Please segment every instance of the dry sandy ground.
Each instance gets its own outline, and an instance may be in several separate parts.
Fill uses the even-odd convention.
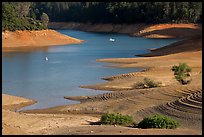
[[[190,47],[187,51],[178,53],[177,52],[162,56],[135,58],[105,59],[98,60],[96,61],[115,63],[113,64],[108,64],[113,67],[139,67],[147,69],[142,72],[137,72],[115,76],[105,77],[108,82],[91,85],[81,86],[87,88],[107,90],[114,91],[114,92],[93,96],[65,97],[68,99],[72,99],[82,101],[78,104],[68,105],[45,109],[15,112],[16,109],[22,107],[17,103],[24,106],[33,103],[33,101],[8,95],[2,95],[3,100],[2,109],[2,128],[3,134],[74,134],[116,134],[147,135],[195,135],[202,135],[202,129],[202,102],[202,38],[200,39],[193,39],[188,46],[194,46],[193,51]],[[96,122],[100,119],[100,114],[109,112],[119,112],[123,114],[128,114],[133,116],[135,121],[138,122],[143,118],[154,113],[160,113],[171,116],[181,123],[181,127],[175,130],[145,129],[140,129],[128,127],[113,126],[91,125],[89,124]],[[170,68],[174,65],[178,65],[179,62],[185,62],[192,67],[192,77],[193,81],[187,86],[181,86],[173,77],[173,73]],[[141,81],[145,76],[156,81],[161,81],[165,87],[149,89],[136,89],[132,86],[137,82]],[[174,48],[169,48],[154,50],[160,53],[167,52]],[[191,36],[197,35],[198,32],[194,33],[191,33]],[[179,44],[187,45],[188,41]],[[174,46],[175,50],[179,48],[179,46]],[[12,97],[13,102],[8,102]],[[153,28],[149,28],[149,30],[154,30]],[[148,29],[144,32],[149,32]],[[168,105],[174,105],[173,107]]]
[[[174,54],[164,56],[156,57],[135,58],[131,58],[109,59],[101,59],[96,61],[103,62],[114,62],[118,64],[112,64],[108,66],[119,67],[137,67],[146,69],[145,71],[115,76],[102,78],[108,81],[109,79],[109,82],[96,84],[94,85],[82,86],[80,87],[106,90],[121,90],[132,89],[133,84],[138,82],[142,82],[142,80],[146,77],[156,81],[161,82],[167,86],[169,86],[173,84],[178,85],[180,84],[174,79],[173,71],[172,73],[171,68],[173,65],[177,65],[181,62],[185,62],[192,67],[192,77],[196,77],[193,79],[200,79],[201,81],[202,67],[202,51],[198,51],[194,52],[189,52]],[[197,82],[192,80],[193,84],[201,84]]]
[[[37,135],[44,134],[48,135],[53,134],[79,135],[84,134],[84,135],[89,134],[98,135],[96,134],[106,135],[110,134],[114,135],[121,134],[126,134],[149,135],[157,135],[162,134],[166,135],[170,134],[175,135],[182,134],[180,135],[187,134],[185,135],[193,134],[191,135],[201,134],[198,132],[193,130],[185,129],[168,130],[164,129],[165,130],[155,129],[141,129],[115,126],[89,125],[89,122],[96,122],[100,119],[94,116],[70,114],[41,114],[35,113],[33,114],[18,112],[11,111],[8,106],[10,106],[14,105],[21,104],[21,107],[25,106],[26,103],[34,103],[34,101],[20,97],[2,94],[2,100],[3,98],[2,107],[2,131],[3,135],[21,135],[30,134],[28,135],[37,134]]]
[[[86,23],[66,22],[50,22],[48,26],[50,27],[48,28],[61,29],[75,29],[84,31],[97,32],[110,32],[117,33],[128,34],[134,36],[150,38],[188,38],[194,35],[196,35],[202,33],[202,25],[200,24],[157,24],[153,25],[141,24],[96,24]]]
[[[54,115],[56,114],[29,114],[17,112],[13,111],[16,110],[13,108],[20,108],[27,105],[32,104],[36,101],[32,100],[14,96],[2,94],[2,130],[3,134],[49,134],[53,132],[59,128],[64,128],[69,129],[69,127],[73,127],[77,126],[78,127],[89,124],[90,123],[86,121],[95,122],[99,119],[96,117],[82,115],[62,114]]]
[[[70,44],[77,44],[83,42],[83,41],[78,39],[67,36],[57,32],[53,30],[43,30],[39,31],[18,31],[12,32],[8,31],[2,32],[2,47],[3,51],[23,50],[27,49],[28,50],[32,50],[36,48],[43,47],[47,48],[47,46],[61,45]]]

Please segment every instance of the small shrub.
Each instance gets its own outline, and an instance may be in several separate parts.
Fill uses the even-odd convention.
[[[139,128],[161,128],[174,129],[180,126],[180,124],[176,121],[171,118],[160,114],[158,114],[148,117],[144,118],[138,125]]]
[[[155,81],[148,79],[150,78],[144,78],[144,81],[143,79],[144,82],[140,82],[136,83],[135,87],[138,88],[138,87],[141,88],[150,88],[159,87],[161,84],[161,82],[153,82]]]
[[[177,81],[178,81],[183,84],[187,84],[192,80],[187,78],[190,77],[190,73],[192,70],[192,68],[185,63],[179,63],[179,65],[178,66],[174,65],[171,69],[173,72],[174,70],[174,75]]]
[[[108,114],[103,114],[101,117],[101,124],[110,125],[129,125],[133,123],[133,119],[132,116],[124,115],[123,115],[119,113],[116,114],[112,113],[110,114],[106,113]]]

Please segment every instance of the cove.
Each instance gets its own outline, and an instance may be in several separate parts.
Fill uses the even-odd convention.
[[[36,104],[23,108],[24,110],[29,109],[37,109],[69,104],[79,103],[80,102],[63,99],[64,96],[69,96],[92,95],[101,94],[110,91],[104,91],[88,89],[79,88],[79,86],[105,82],[100,78],[104,77],[131,72],[140,71],[142,70],[139,68],[114,68],[106,67],[107,63],[96,62],[96,59],[109,58],[128,58],[135,57],[134,54],[141,54],[149,52],[149,48],[158,48],[172,43],[178,41],[178,39],[152,39],[133,37],[124,34],[108,33],[101,33],[87,32],[72,30],[56,30],[59,32],[85,41],[84,43],[78,44],[55,46],[50,47],[45,50],[40,49],[31,51],[2,52],[2,93],[19,96],[36,100]],[[114,42],[109,41],[110,38],[115,38]],[[46,56],[50,60],[44,61]]]

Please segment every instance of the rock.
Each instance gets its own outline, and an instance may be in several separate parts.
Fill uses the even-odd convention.
[[[160,87],[162,87],[167,86],[163,83],[159,83],[158,86]]]
[[[149,86],[145,84],[144,83],[144,88],[149,88]]]

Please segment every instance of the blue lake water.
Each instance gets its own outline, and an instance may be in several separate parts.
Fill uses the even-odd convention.
[[[39,101],[35,104],[22,109],[31,109],[44,108],[68,104],[78,103],[80,102],[63,99],[65,98],[62,97],[67,96],[94,95],[104,93],[109,91],[103,91],[79,88],[79,86],[105,82],[100,78],[107,76],[132,72],[139,71],[142,69],[136,68],[114,68],[106,67],[107,63],[96,62],[96,59],[109,58],[127,58],[135,57],[134,54],[140,54],[149,52],[148,49],[161,47],[177,41],[177,39],[150,39],[134,37],[122,34],[108,33],[101,33],[85,32],[73,30],[56,30],[60,33],[84,40],[86,41],[80,44],[76,44],[59,46],[52,46],[45,50],[40,49],[31,51],[2,52],[2,93],[20,96],[32,99]],[[115,38],[116,42],[109,42],[110,37]],[[48,57],[49,61],[45,61],[45,57]]]

